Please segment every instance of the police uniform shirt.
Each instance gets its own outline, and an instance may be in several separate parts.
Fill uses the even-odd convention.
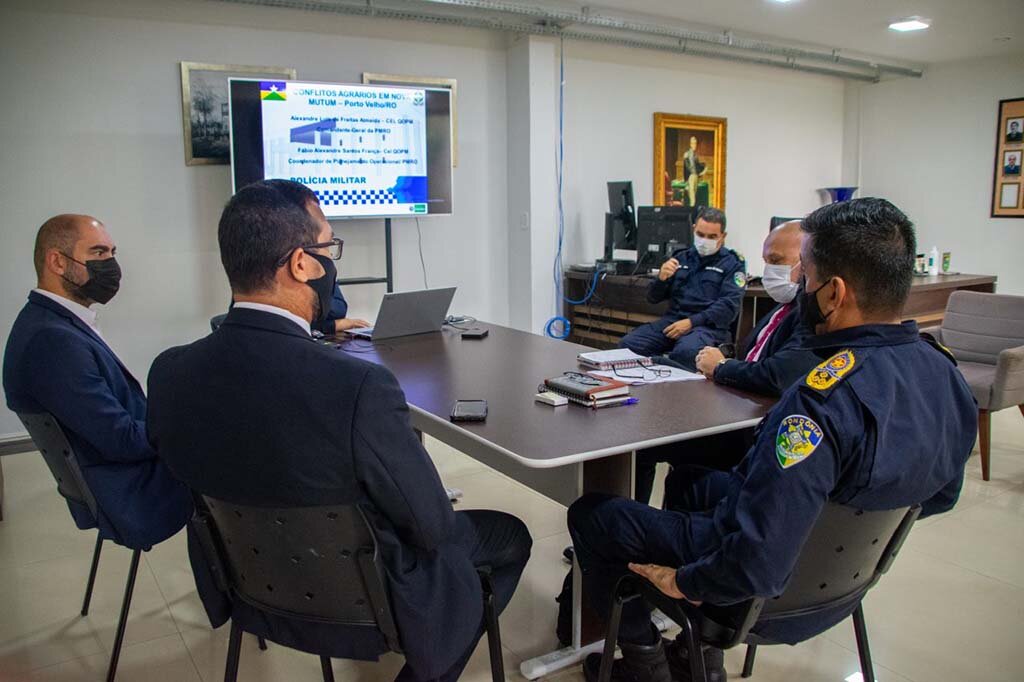
[[[671,298],[671,303],[668,315],[690,319],[694,327],[705,326],[726,331],[738,314],[746,284],[746,262],[732,250],[724,247],[714,254],[702,258],[694,246],[673,252],[672,257],[679,261],[680,267],[672,277],[665,281],[655,278],[649,286],[647,297],[652,304]]]
[[[952,356],[920,336],[915,322],[898,325],[867,325],[809,338],[806,345],[826,359],[787,391],[758,427],[755,445],[730,475],[729,491],[709,515],[685,515],[691,548],[697,558],[677,571],[677,586],[689,599],[729,605],[754,596],[772,597],[782,593],[803,544],[827,501],[867,510],[893,509],[923,503],[923,515],[951,509],[957,498],[976,433],[976,403]],[[758,633],[780,642],[795,643],[836,623],[855,609],[855,603],[847,609],[815,617],[794,618],[758,627]]]

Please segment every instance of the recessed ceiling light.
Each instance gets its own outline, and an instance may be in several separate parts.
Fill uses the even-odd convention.
[[[915,31],[927,29],[930,25],[930,21],[924,19],[920,17],[908,17],[889,24],[889,28],[896,31],[903,32]]]

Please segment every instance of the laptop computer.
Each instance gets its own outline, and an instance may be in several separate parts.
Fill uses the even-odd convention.
[[[379,340],[431,332],[439,331],[445,320],[456,289],[452,287],[397,293],[388,293],[383,297],[374,327],[353,329],[349,333],[359,338]]]

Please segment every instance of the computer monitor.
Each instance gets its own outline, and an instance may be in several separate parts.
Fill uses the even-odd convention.
[[[615,181],[607,183],[609,202],[609,213],[622,219],[626,223],[628,230],[634,230],[636,226],[635,205],[631,181]]]
[[[691,246],[693,242],[693,222],[698,208],[674,206],[642,206],[637,209],[637,253],[638,269],[659,267],[671,254],[674,250]]]
[[[773,230],[776,227],[781,224],[795,220],[802,220],[802,218],[795,217],[791,217],[771,216],[770,222],[769,231]]]
[[[616,181],[607,183],[609,203],[609,211],[606,215],[605,226],[605,259],[612,259],[615,251],[620,250],[634,251],[636,247],[636,220],[632,185],[631,181]]]

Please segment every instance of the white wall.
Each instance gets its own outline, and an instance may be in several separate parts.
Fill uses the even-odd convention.
[[[967,273],[997,274],[999,293],[1024,294],[1024,219],[990,218],[998,100],[1024,96],[1024,55],[931,66],[920,80],[902,79],[860,88],[860,196],[874,195],[889,198],[916,223],[920,251],[930,250],[933,245],[941,251],[952,250],[952,268]]]
[[[842,168],[844,85],[840,79],[623,48],[566,43],[566,226],[569,242],[567,263],[592,260],[602,254],[607,180],[632,180],[637,205],[653,204],[653,111],[727,118],[726,209],[728,224],[727,245],[746,255],[750,273],[762,272],[761,247],[772,215],[802,215],[823,204],[818,188],[839,183]]]
[[[35,231],[46,218],[59,212],[86,212],[105,221],[117,243],[124,274],[122,292],[99,314],[104,333],[134,373],[145,377],[152,359],[164,348],[192,340],[208,332],[208,317],[224,310],[229,294],[217,253],[216,226],[221,208],[230,194],[229,166],[185,167],[183,155],[179,61],[294,66],[302,79],[358,82],[363,71],[453,77],[459,80],[459,166],[455,171],[455,217],[422,219],[423,245],[430,286],[460,285],[452,310],[503,323],[508,319],[506,208],[506,154],[505,37],[487,32],[196,1],[156,2],[12,0],[0,7],[0,59],[8,79],[0,115],[0,212],[0,328],[3,342],[35,279],[30,259]],[[346,241],[343,277],[383,273],[381,222],[336,222],[335,229]],[[394,248],[397,290],[422,288],[415,227],[410,221],[396,221]],[[353,315],[374,316],[383,286],[347,288]],[[23,431],[13,414],[0,407],[0,435]]]

